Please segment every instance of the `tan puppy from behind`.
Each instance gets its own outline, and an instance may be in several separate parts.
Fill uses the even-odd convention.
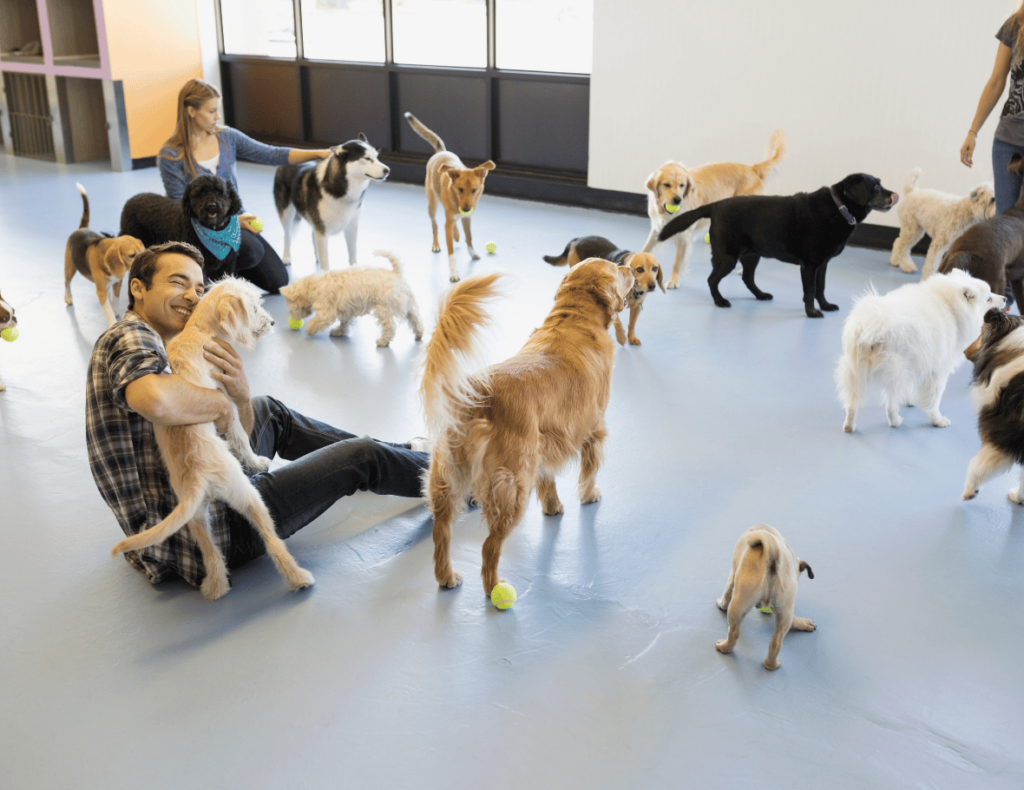
[[[769,157],[764,161],[751,165],[735,162],[713,162],[693,168],[686,168],[681,162],[668,161],[649,176],[645,186],[648,191],[648,212],[652,225],[649,237],[642,250],[648,254],[659,244],[658,235],[667,222],[681,210],[686,211],[733,196],[763,194],[765,182],[774,171],[786,151],[785,132],[780,129],[772,133],[769,142]],[[668,289],[678,288],[682,273],[688,269],[688,259],[694,234],[702,234],[709,223],[701,219],[686,232],[675,235],[676,251],[672,274],[667,284]]]
[[[261,537],[274,564],[294,591],[314,584],[313,576],[296,562],[276,532],[271,514],[241,465],[254,472],[267,470],[271,459],[256,456],[236,414],[226,437],[219,437],[214,422],[168,426],[154,424],[155,437],[173,489],[180,502],[163,521],[122,540],[114,547],[112,554],[142,549],[165,540],[186,525],[201,552],[206,574],[200,589],[203,597],[214,601],[230,590],[225,559],[214,542],[205,516],[210,499],[222,500],[248,520]],[[196,386],[224,391],[223,384],[212,377],[211,364],[204,356],[204,345],[218,338],[252,351],[258,339],[270,331],[274,321],[262,307],[255,287],[237,278],[228,277],[216,283],[199,302],[181,333],[167,344],[167,357],[173,372]]]
[[[595,485],[607,433],[604,416],[610,397],[615,351],[607,330],[613,315],[622,310],[633,279],[630,270],[594,257],[570,269],[557,290],[551,312],[518,353],[503,362],[485,367],[471,364],[480,357],[480,328],[491,321],[484,302],[498,295],[496,274],[469,278],[444,294],[436,328],[426,348],[421,386],[427,427],[434,441],[426,487],[433,523],[435,578],[440,586],[454,589],[463,579],[450,565],[451,526],[471,496],[480,503],[489,534],[483,545],[482,583],[487,596],[499,581],[498,566],[503,542],[522,519],[532,491],[536,489],[545,516],[564,512],[556,490],[555,476],[567,463],[580,458],[579,493],[583,505],[599,501],[601,492]]]
[[[79,228],[71,234],[67,241],[65,255],[65,302],[70,307],[73,303],[69,284],[77,271],[95,284],[99,301],[110,326],[117,322],[116,313],[111,304],[119,299],[121,285],[125,274],[130,268],[133,258],[145,248],[140,240],[131,236],[111,237],[88,229],[90,215],[88,198],[83,185],[75,183],[83,199],[83,213]]]
[[[727,639],[716,641],[716,650],[726,654],[733,650],[739,635],[740,623],[750,608],[770,606],[775,615],[775,630],[764,665],[769,670],[779,669],[780,663],[778,657],[784,638],[791,628],[804,631],[813,631],[817,627],[811,620],[793,616],[799,574],[806,569],[809,579],[815,578],[811,567],[797,557],[779,532],[768,524],[758,524],[745,531],[734,548],[732,568],[723,595],[717,602],[718,607],[727,612],[729,628]]]
[[[635,326],[647,294],[658,286],[665,291],[662,279],[663,270],[656,257],[647,253],[635,253],[620,249],[608,239],[595,235],[571,240],[560,256],[544,256],[544,260],[554,266],[574,266],[582,260],[593,257],[601,258],[631,269],[634,277],[634,284],[625,301],[630,311],[628,336],[617,313],[613,320],[618,342],[624,346],[627,340],[632,345],[641,345],[640,341],[635,332]]]
[[[425,185],[433,233],[432,252],[440,252],[437,223],[435,216],[439,200],[445,212],[445,231],[449,261],[451,282],[459,282],[454,255],[454,242],[459,240],[459,233],[456,222],[460,215],[465,232],[467,248],[473,260],[480,259],[472,244],[470,219],[484,190],[484,182],[488,172],[497,166],[489,160],[474,168],[466,168],[458,156],[446,150],[443,140],[407,111],[405,116],[413,130],[433,147],[436,153],[428,160]]]

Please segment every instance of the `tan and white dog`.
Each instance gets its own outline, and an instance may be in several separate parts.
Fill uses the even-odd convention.
[[[101,307],[111,327],[117,320],[116,311],[112,305],[118,301],[123,279],[135,256],[145,248],[140,239],[127,235],[112,237],[88,229],[90,214],[88,198],[85,188],[81,184],[75,183],[83,200],[83,212],[78,230],[74,231],[67,240],[65,254],[65,303],[70,307],[73,303],[69,284],[77,271],[94,284]]]
[[[17,319],[15,315],[15,309],[3,299],[2,295],[0,295],[0,331],[9,329],[16,330],[17,324]],[[0,381],[0,392],[4,391],[6,388],[1,378]]]
[[[353,318],[374,312],[381,329],[381,334],[377,341],[378,346],[386,348],[394,337],[397,319],[403,319],[409,323],[417,341],[422,339],[424,329],[415,298],[407,282],[402,276],[401,264],[396,255],[378,249],[374,254],[388,259],[392,265],[392,271],[376,268],[356,267],[310,275],[281,288],[280,292],[288,305],[291,321],[301,321],[315,313],[306,328],[307,335],[312,336],[335,323],[340,322],[330,333],[333,338],[346,335]]]
[[[660,232],[670,219],[681,210],[688,211],[713,202],[734,196],[763,194],[765,183],[783,157],[786,149],[784,130],[779,129],[772,133],[769,142],[769,154],[767,160],[751,165],[734,162],[714,162],[690,169],[679,162],[669,161],[650,174],[645,185],[648,192],[648,212],[652,225],[650,234],[641,252],[651,253],[659,243],[658,238]],[[673,289],[678,287],[682,275],[688,268],[688,260],[694,235],[703,233],[709,222],[702,219],[685,232],[675,236],[676,252],[671,276],[666,288]]]
[[[454,254],[454,242],[459,241],[457,220],[461,217],[466,239],[466,245],[472,259],[476,261],[480,257],[473,248],[470,223],[471,217],[484,190],[484,183],[488,172],[497,166],[489,160],[474,168],[466,168],[458,156],[446,150],[443,140],[408,111],[405,116],[413,130],[434,148],[435,154],[428,160],[425,185],[433,233],[432,252],[439,253],[438,228],[435,216],[438,202],[442,205],[445,216],[445,233],[448,251],[451,283],[459,281]]]
[[[918,271],[909,251],[927,233],[931,239],[920,279],[926,279],[934,273],[945,252],[953,241],[973,225],[995,216],[995,198],[992,183],[984,183],[976,187],[965,197],[928,189],[917,189],[916,184],[922,168],[914,168],[909,175],[898,208],[900,224],[900,232],[892,248],[890,263],[908,274]]]
[[[799,574],[805,570],[811,580],[815,577],[810,566],[798,558],[780,533],[768,524],[760,524],[747,529],[741,536],[734,548],[732,566],[723,595],[717,601],[718,608],[727,612],[729,628],[727,638],[716,642],[716,650],[726,654],[733,650],[739,636],[741,621],[753,606],[770,607],[775,617],[775,629],[764,664],[767,669],[774,670],[781,666],[778,657],[784,638],[791,629],[814,631],[817,627],[810,619],[793,616]]]
[[[230,588],[225,560],[212,538],[206,518],[208,501],[221,500],[248,519],[263,540],[273,563],[292,589],[306,588],[315,582],[311,574],[298,565],[275,530],[273,520],[260,495],[243,470],[266,471],[271,460],[256,456],[236,414],[228,434],[220,439],[213,423],[171,426],[154,425],[155,437],[179,503],[163,521],[117,543],[111,554],[142,549],[165,540],[186,525],[200,549],[206,573],[200,589],[203,596],[213,601],[227,593]],[[271,331],[274,321],[262,307],[255,287],[240,279],[228,277],[215,284],[199,302],[182,332],[167,344],[167,354],[172,372],[197,386],[224,391],[223,384],[212,376],[212,365],[204,358],[204,346],[216,337],[251,351],[259,338]]]

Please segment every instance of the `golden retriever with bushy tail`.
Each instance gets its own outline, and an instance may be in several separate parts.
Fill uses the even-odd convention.
[[[213,601],[230,590],[225,559],[214,542],[206,519],[207,504],[211,499],[223,500],[249,520],[264,541],[272,561],[293,590],[313,585],[314,577],[298,565],[275,530],[273,520],[257,489],[247,477],[238,459],[251,471],[266,471],[271,460],[256,456],[236,415],[227,436],[220,438],[213,423],[170,426],[154,425],[155,438],[179,503],[162,522],[122,540],[113,549],[112,554],[142,549],[165,540],[186,525],[201,550],[206,575],[200,589],[204,597]],[[258,338],[270,331],[274,321],[260,305],[260,298],[254,287],[242,280],[228,277],[214,285],[199,302],[181,333],[167,344],[167,355],[172,371],[194,385],[223,391],[223,385],[211,375],[211,364],[204,357],[204,346],[216,337],[252,351]]]
[[[498,295],[497,274],[469,278],[447,292],[442,301],[436,329],[427,346],[421,387],[427,424],[434,445],[426,486],[433,518],[435,576],[441,587],[454,588],[463,580],[450,564],[451,527],[470,495],[480,504],[490,533],[483,544],[483,587],[488,596],[499,581],[497,568],[503,542],[520,520],[535,487],[545,516],[564,512],[555,487],[555,474],[577,455],[581,457],[580,494],[583,505],[598,501],[601,494],[595,483],[606,435],[604,414],[609,400],[615,347],[607,331],[614,316],[622,310],[634,279],[630,269],[594,257],[570,269],[557,290],[553,309],[516,356],[481,370],[478,365],[480,329],[491,322],[484,303]]]

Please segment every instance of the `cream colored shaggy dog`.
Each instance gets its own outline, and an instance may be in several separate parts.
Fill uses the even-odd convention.
[[[424,329],[415,298],[407,282],[402,276],[401,264],[396,255],[378,249],[374,254],[391,260],[393,271],[376,268],[351,267],[344,270],[324,272],[304,277],[284,287],[280,291],[287,303],[291,319],[300,321],[315,313],[306,328],[307,335],[313,336],[336,322],[341,322],[329,333],[333,338],[348,334],[351,319],[374,312],[381,328],[381,334],[377,341],[378,347],[387,347],[394,337],[396,329],[396,319],[405,319],[413,330],[417,341],[422,339]]]
[[[641,252],[649,253],[660,243],[657,237],[667,222],[681,210],[686,211],[733,196],[763,194],[766,181],[775,170],[786,150],[785,133],[780,128],[770,136],[768,160],[751,165],[735,162],[713,162],[693,168],[686,168],[682,163],[669,161],[650,174],[645,185],[648,192],[648,212],[652,225],[650,235]],[[688,268],[688,259],[694,234],[702,234],[709,224],[708,220],[700,220],[686,231],[675,236],[676,252],[672,273],[667,283],[669,289],[677,288],[682,275]]]
[[[964,360],[963,352],[980,334],[986,310],[1005,305],[1005,297],[991,293],[989,284],[957,269],[947,274],[937,274],[925,281],[902,286],[884,295],[879,295],[872,288],[857,300],[844,325],[842,336],[843,353],[838,362],[835,374],[841,402],[846,411],[844,432],[855,431],[857,410],[867,393],[870,380],[875,377],[881,384],[889,425],[895,429],[903,422],[898,412],[903,405],[915,405],[926,411],[932,426],[944,428],[951,422],[939,412],[939,405],[949,376]]]
[[[914,168],[910,173],[904,187],[903,196],[899,203],[900,233],[893,245],[890,262],[906,273],[914,273],[918,269],[911,259],[910,250],[927,233],[931,239],[920,279],[926,279],[934,273],[944,253],[953,241],[972,225],[995,216],[995,198],[992,184],[986,182],[976,187],[965,197],[934,190],[915,188],[922,169]]]
[[[631,269],[592,257],[569,270],[556,292],[553,309],[515,357],[480,370],[473,362],[479,358],[479,328],[490,321],[483,302],[497,295],[497,274],[467,278],[444,295],[436,328],[426,348],[421,388],[429,434],[434,441],[426,487],[434,522],[433,527],[435,578],[442,587],[454,588],[463,580],[450,563],[451,527],[470,495],[481,505],[489,534],[483,545],[483,590],[489,595],[498,581],[498,564],[503,542],[522,518],[531,493],[536,488],[545,516],[564,512],[555,487],[555,475],[569,461],[580,456],[579,494],[583,505],[599,501],[601,492],[595,485],[606,434],[604,415],[610,396],[615,347],[607,331],[614,316],[624,308],[626,296],[634,284]]]
[[[213,601],[230,590],[225,559],[213,541],[206,518],[208,501],[221,500],[248,519],[264,541],[272,561],[293,590],[313,585],[313,576],[298,565],[275,530],[273,520],[257,489],[253,486],[241,465],[253,472],[267,470],[271,460],[256,456],[236,415],[228,435],[221,440],[213,423],[172,426],[154,424],[155,438],[179,503],[163,521],[117,543],[111,554],[146,548],[167,539],[187,524],[200,549],[206,573],[200,589],[203,596]],[[229,277],[216,283],[199,302],[181,333],[166,345],[171,371],[197,386],[224,391],[224,386],[211,375],[212,365],[204,359],[204,346],[216,337],[251,351],[259,338],[270,331],[274,321],[260,305],[260,298],[255,288],[242,280]]]

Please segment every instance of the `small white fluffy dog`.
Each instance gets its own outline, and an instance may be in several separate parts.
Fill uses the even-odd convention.
[[[775,616],[775,630],[764,665],[769,671],[780,668],[778,657],[784,637],[793,628],[804,631],[815,631],[817,626],[810,619],[793,616],[799,574],[806,569],[809,579],[815,577],[810,566],[798,558],[778,531],[767,524],[760,524],[747,529],[741,536],[734,548],[732,566],[723,595],[717,602],[718,608],[727,612],[729,629],[727,639],[716,641],[716,650],[729,654],[734,648],[739,635],[741,621],[752,607],[770,606]]]
[[[995,216],[995,198],[992,184],[986,182],[976,187],[965,197],[928,189],[915,189],[921,168],[914,168],[907,179],[899,206],[900,233],[893,245],[890,262],[905,272],[914,273],[918,269],[911,259],[910,250],[926,233],[932,238],[922,271],[922,280],[931,276],[951,243],[972,225]]]
[[[902,286],[881,296],[872,288],[857,300],[845,322],[842,335],[843,353],[838,362],[835,374],[840,400],[846,411],[843,431],[854,432],[857,410],[865,397],[872,376],[880,381],[889,424],[895,428],[901,424],[900,407],[906,403],[924,409],[935,427],[947,427],[951,422],[939,412],[939,404],[949,376],[964,360],[963,351],[978,337],[986,310],[1006,304],[1003,295],[993,295],[988,284],[959,269],[946,274],[937,274],[925,281]]]
[[[280,291],[287,303],[291,319],[300,321],[315,313],[306,328],[307,335],[312,336],[335,323],[340,322],[329,334],[333,337],[346,336],[352,319],[373,312],[381,328],[381,334],[377,341],[378,347],[388,346],[396,332],[396,319],[404,318],[413,330],[417,341],[422,339],[424,329],[415,298],[408,284],[402,276],[401,264],[396,255],[378,249],[374,254],[391,260],[393,271],[376,268],[353,267],[345,270],[324,272],[304,277],[284,287]]]
[[[222,441],[213,423],[173,426],[154,425],[155,437],[179,503],[163,521],[117,543],[111,554],[146,548],[170,537],[187,524],[200,549],[206,572],[200,591],[206,599],[215,600],[230,590],[225,559],[213,541],[206,518],[208,501],[221,499],[248,519],[263,539],[273,563],[294,590],[313,585],[313,576],[298,565],[275,530],[271,515],[261,497],[244,472],[239,460],[251,471],[264,471],[271,461],[255,455],[236,415],[229,433]],[[239,279],[228,277],[215,284],[199,302],[181,333],[167,344],[167,355],[173,372],[197,386],[224,391],[223,385],[211,376],[211,364],[204,359],[204,344],[217,337],[252,351],[258,338],[271,331],[274,321],[260,305],[260,298],[254,287]]]

